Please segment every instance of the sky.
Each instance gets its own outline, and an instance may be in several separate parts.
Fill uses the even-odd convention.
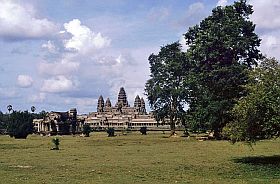
[[[79,114],[96,111],[97,99],[101,94],[105,100],[108,96],[114,106],[120,87],[125,88],[130,105],[133,105],[136,94],[145,99],[144,86],[149,77],[149,69],[148,56],[153,53],[157,54],[162,46],[178,41],[183,44],[182,50],[186,49],[182,35],[187,31],[189,27],[199,23],[204,18],[210,15],[211,11],[214,7],[232,4],[233,0],[101,0],[0,0],[0,111],[7,112],[7,105],[11,104],[14,110],[29,110],[31,106],[35,106],[37,111],[66,111],[73,107],[77,108]],[[247,0],[253,5],[254,13],[250,18],[256,25],[256,32],[262,40],[260,50],[268,56],[280,60],[280,0]]]

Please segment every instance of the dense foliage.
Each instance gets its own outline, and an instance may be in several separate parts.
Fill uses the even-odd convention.
[[[7,131],[10,136],[16,138],[24,138],[24,139],[30,134],[33,132],[33,118],[32,114],[27,111],[13,111],[9,116],[7,123]]]
[[[234,121],[227,125],[224,129],[224,133],[226,137],[230,138],[232,142],[241,141],[255,142],[256,140],[275,137],[280,137],[280,64],[274,59],[265,59],[261,62],[260,66],[251,71],[249,76],[250,82],[245,86],[248,91],[248,96],[241,98],[235,106],[233,110]]]
[[[145,88],[146,93],[151,107],[158,122],[159,121],[164,121],[168,120],[170,122],[171,132],[172,136],[175,132],[175,124],[180,121],[182,121],[185,113],[183,109],[186,102],[186,96],[188,95],[186,82],[188,77],[187,73],[190,67],[190,65],[187,60],[186,54],[181,52],[181,48],[180,43],[176,42],[162,47],[160,51],[157,55],[153,54],[150,55],[149,58],[151,77],[147,82]]]
[[[189,47],[187,52],[190,60],[195,64],[192,71],[193,80],[190,86],[192,90],[190,95],[191,97],[189,113],[189,121],[193,123],[194,127],[210,129],[218,136],[222,129],[231,119],[230,113],[237,99],[246,95],[243,87],[247,82],[247,70],[256,65],[258,59],[262,57],[258,49],[260,44],[260,40],[254,32],[255,26],[248,18],[253,12],[252,6],[246,4],[246,1],[242,0],[230,6],[221,7],[219,6],[215,8],[210,16],[201,21],[199,25],[189,28],[188,32],[184,35]]]
[[[83,127],[83,131],[82,131],[85,136],[85,137],[89,137],[90,131],[91,133],[91,128],[88,124],[84,124]]]

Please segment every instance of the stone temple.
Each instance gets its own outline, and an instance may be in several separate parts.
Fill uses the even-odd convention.
[[[86,115],[77,115],[77,111],[75,108],[71,109],[67,112],[51,112],[47,113],[44,119],[36,119],[33,121],[35,130],[39,133],[47,135],[62,134],[80,133],[84,124],[88,124],[92,128],[96,130],[103,130],[110,127],[119,130],[129,129],[134,130],[132,129],[138,130],[142,127],[146,127],[151,130],[154,129],[169,129],[168,120],[165,125],[162,122],[158,123],[155,120],[152,113],[147,113],[144,99],[139,97],[139,95],[136,96],[134,102],[133,107],[129,105],[126,94],[125,89],[121,87],[117,97],[117,101],[113,107],[109,98],[107,98],[105,102],[102,94],[98,99],[96,112],[91,112]]]
[[[34,128],[38,133],[45,135],[54,135],[58,134],[62,135],[69,134],[73,134],[81,132],[83,124],[84,124],[84,119],[78,118],[77,115],[77,110],[74,108],[66,112],[55,112],[53,111],[46,114],[46,116],[42,119],[35,119],[33,120]]]
[[[97,112],[92,112],[86,117],[85,122],[95,129],[104,129],[110,127],[117,129],[122,129],[126,128],[137,129],[144,126],[149,128],[157,127],[157,123],[153,117],[152,113],[147,113],[146,110],[145,103],[144,99],[139,97],[139,95],[136,96],[134,102],[133,106],[130,106],[127,99],[126,93],[123,87],[121,87],[118,96],[115,106],[113,106],[109,98],[106,99],[105,103],[102,95],[99,97],[97,107]]]

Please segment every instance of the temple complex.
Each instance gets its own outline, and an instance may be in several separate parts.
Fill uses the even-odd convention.
[[[168,121],[165,122],[167,124],[157,123],[151,112],[147,113],[144,99],[139,97],[139,95],[136,96],[132,107],[129,105],[126,94],[125,89],[121,86],[118,96],[117,101],[114,107],[108,97],[105,102],[102,94],[98,99],[96,112],[91,112],[87,115],[77,115],[77,110],[74,108],[66,112],[53,112],[47,113],[44,119],[34,119],[33,123],[35,129],[38,133],[46,135],[63,134],[71,134],[80,133],[84,124],[88,124],[92,128],[96,130],[103,130],[111,127],[117,130],[132,129],[138,130],[142,127],[146,127],[151,130],[152,129],[169,129]]]
[[[139,128],[143,126],[150,128],[153,127],[157,127],[157,123],[153,117],[152,113],[147,113],[146,110],[145,103],[144,99],[139,97],[139,95],[136,96],[134,102],[133,106],[130,106],[127,99],[126,93],[123,87],[121,87],[118,96],[115,106],[112,106],[111,102],[109,98],[107,98],[105,103],[102,95],[98,98],[97,111],[89,113],[88,117],[85,119],[85,123],[89,124],[92,128],[97,129],[104,129],[110,127],[117,129],[124,129],[128,128],[133,129]]]

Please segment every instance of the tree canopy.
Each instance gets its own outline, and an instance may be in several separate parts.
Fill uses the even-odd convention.
[[[222,129],[231,118],[230,113],[234,105],[239,98],[245,95],[244,86],[247,82],[247,70],[256,65],[258,60],[262,57],[258,48],[260,44],[260,40],[254,32],[256,26],[249,20],[249,16],[253,13],[252,5],[246,5],[246,1],[240,0],[232,5],[223,7],[219,6],[212,10],[212,14],[200,22],[200,24],[190,28],[185,35],[186,43],[189,47],[187,52],[190,60],[194,63],[193,73],[195,76],[191,86],[192,96],[190,103],[189,116],[191,121],[197,123],[214,131],[217,137]]]
[[[248,90],[248,95],[240,99],[234,108],[232,112],[234,117],[234,121],[233,121],[225,127],[223,131],[226,137],[230,138],[231,142],[241,141],[254,142],[261,139],[276,137],[280,137],[280,65],[278,61],[273,58],[266,58],[259,64],[261,65],[257,67],[249,73],[249,82],[246,86],[247,92]]]
[[[183,109],[187,99],[186,97],[188,96],[186,82],[188,80],[186,74],[190,67],[190,63],[189,63],[185,54],[181,52],[181,48],[180,43],[176,42],[162,47],[160,51],[157,55],[153,54],[149,56],[150,69],[151,73],[150,78],[147,82],[145,88],[146,93],[150,104],[155,116],[158,121],[163,121],[167,120],[170,122],[171,132],[172,136],[175,132],[175,126],[176,122],[181,121],[183,118],[185,112]]]
[[[33,132],[33,116],[27,111],[22,111],[24,112],[18,111],[13,111],[9,116],[7,126],[7,130],[8,134],[12,137],[19,138],[25,138],[30,134]]]

